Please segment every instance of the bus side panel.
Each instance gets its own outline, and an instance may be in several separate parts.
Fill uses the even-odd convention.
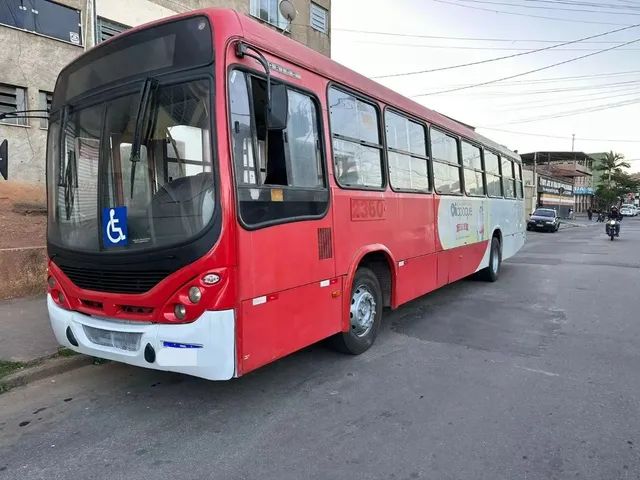
[[[396,283],[397,290],[396,295],[396,303],[400,305],[416,298],[437,288],[437,254],[430,254],[405,260],[403,265],[398,268],[398,275]]]
[[[276,360],[325,338],[341,330],[342,278],[334,278],[321,282],[317,282],[266,296],[241,302],[241,325],[242,348],[240,372],[243,374]]]

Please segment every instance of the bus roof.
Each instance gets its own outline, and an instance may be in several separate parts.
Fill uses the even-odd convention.
[[[223,22],[231,20],[230,16],[236,15],[242,29],[244,38],[249,42],[272,54],[352,89],[381,102],[392,106],[411,115],[422,118],[428,122],[442,127],[451,132],[481,144],[503,155],[507,156],[520,162],[521,160],[518,154],[503,146],[479,134],[463,123],[428,108],[360,74],[296,41],[292,40],[255,20],[248,16],[230,9],[207,9],[208,13],[214,21],[214,31],[216,19]]]

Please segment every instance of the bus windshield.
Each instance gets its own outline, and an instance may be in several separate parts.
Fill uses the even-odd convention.
[[[141,249],[179,244],[197,235],[212,221],[215,205],[210,120],[210,79],[155,86],[149,92],[145,92],[149,82],[137,93],[124,95],[83,108],[67,108],[51,119],[48,154],[49,220],[49,240],[61,247],[92,252],[105,250]]]

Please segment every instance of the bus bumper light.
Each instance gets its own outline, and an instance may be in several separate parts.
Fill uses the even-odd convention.
[[[196,286],[194,286],[189,289],[188,295],[189,299],[192,303],[196,304],[201,300],[202,296],[202,291]]]

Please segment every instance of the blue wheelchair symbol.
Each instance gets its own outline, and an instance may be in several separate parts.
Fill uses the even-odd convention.
[[[103,243],[105,247],[122,246],[126,246],[128,243],[127,218],[127,207],[123,206],[122,207],[104,208],[102,217],[103,237]]]

